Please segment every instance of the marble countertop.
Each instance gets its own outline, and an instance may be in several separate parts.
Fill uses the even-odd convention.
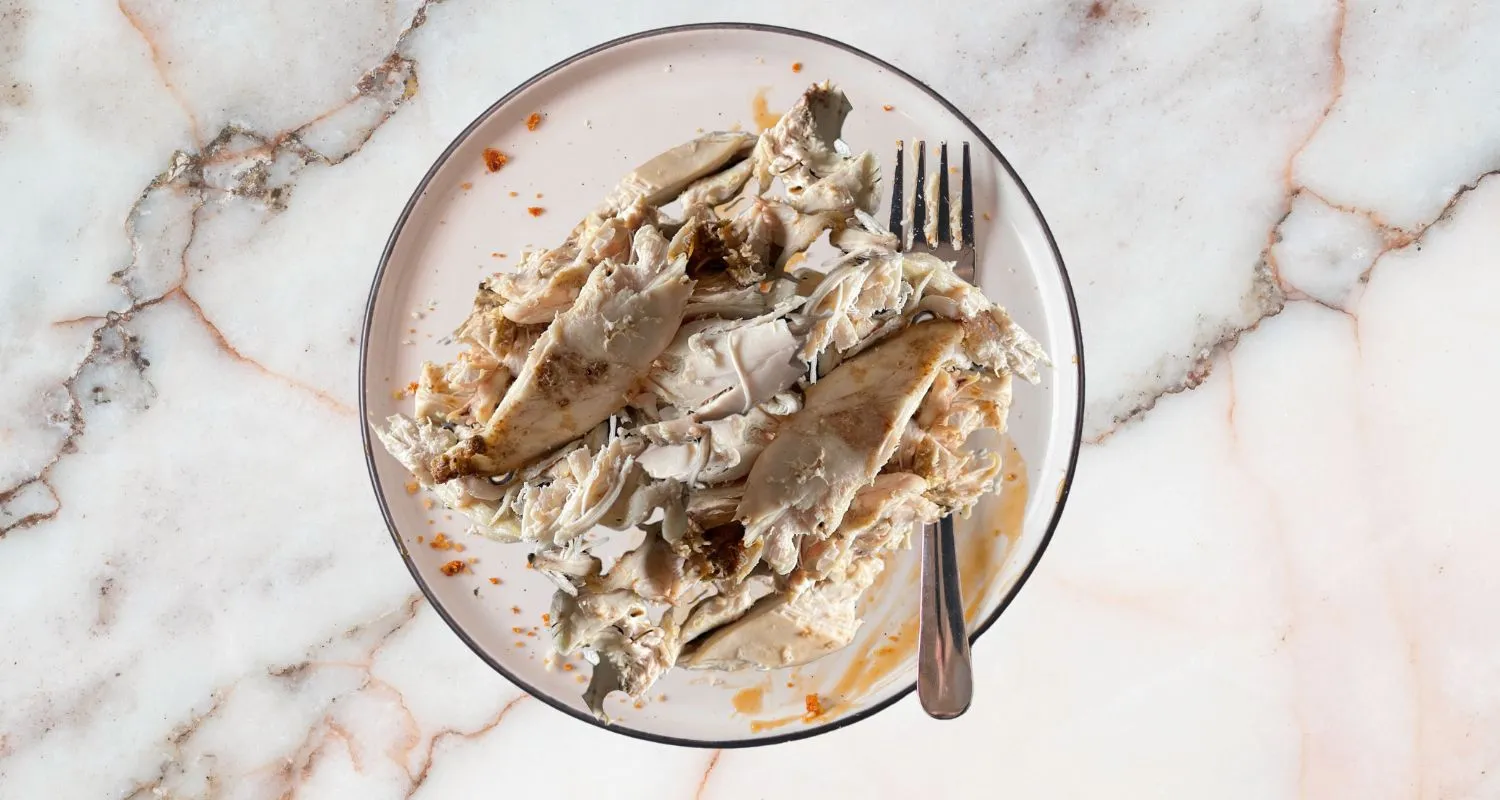
[[[627,5],[414,0],[201,2],[0,0],[0,676],[0,797],[195,798],[560,796],[721,798],[881,796],[1466,798],[1500,796],[1500,604],[1491,578],[1500,495],[1489,483],[1500,430],[1483,422],[1495,384],[1482,342],[1500,334],[1500,46],[1500,6],[1477,2],[963,2],[917,18],[889,1],[863,12],[772,0],[733,13],[840,37],[926,79],[990,132],[1038,197],[1073,273],[1089,353],[1087,441],[1063,524],[1030,584],[975,651],[979,699],[954,723],[928,722],[912,698],[851,728],[779,747],[719,752],[653,746],[584,725],[525,697],[471,654],[422,600],[387,538],[366,478],[354,405],[358,331],[368,284],[387,232],[418,178],[457,131],[497,97],[545,65],[617,34],[728,14],[687,0]]]

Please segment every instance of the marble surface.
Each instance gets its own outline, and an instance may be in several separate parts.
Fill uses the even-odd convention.
[[[912,19],[906,5],[882,2],[868,11],[774,0],[730,11],[684,0],[647,4],[330,1],[0,0],[0,657],[0,798],[190,798],[572,796],[720,798],[884,796],[1481,798],[1500,796],[1500,605],[1492,577],[1500,496],[1489,484],[1500,435],[1486,417],[1496,384],[1484,342],[1500,333],[1492,299],[1500,295],[1500,6],[1479,2],[964,2]],[[1031,583],[977,650],[978,702],[959,722],[927,722],[912,699],[853,727],[787,746],[724,753],[654,746],[585,726],[525,697],[473,657],[422,600],[389,543],[366,481],[353,408],[358,329],[367,286],[385,236],[413,184],[454,134],[497,96],[549,63],[616,34],[729,14],[843,37],[929,81],[991,133],[1038,197],[1071,268],[1087,335],[1089,437],[1064,523]]]

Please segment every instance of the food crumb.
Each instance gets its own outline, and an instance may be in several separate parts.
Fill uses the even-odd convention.
[[[794,684],[795,685],[793,681],[789,681],[785,684],[787,688],[794,688]]]
[[[523,633],[523,629],[519,626],[513,626],[511,629],[513,633],[519,635]]]
[[[573,671],[576,667],[571,663],[563,663],[561,667],[563,671]]]
[[[452,546],[452,549],[457,552],[462,552],[466,550],[466,546],[464,544],[455,542]]]
[[[527,207],[527,213],[533,217],[538,217],[545,213],[545,209],[537,206]]]
[[[542,121],[542,115],[538,112],[532,112],[527,118],[525,122],[528,131],[536,131]]]
[[[405,489],[408,494],[416,494],[419,490],[419,483],[412,481],[405,484]]]
[[[423,505],[424,509],[429,510],[433,509],[435,505],[434,501],[430,498],[423,498]]]
[[[466,191],[472,189],[473,185],[472,182],[467,182],[467,181],[460,184],[461,188]]]
[[[656,698],[658,702],[666,702],[668,699],[667,695],[663,693],[664,694],[659,694],[657,698]]]
[[[541,614],[542,623],[550,625],[551,618],[549,613],[545,612]]]
[[[416,538],[417,545],[423,544],[425,539],[425,535],[419,534]]]
[[[479,559],[476,557],[469,557],[466,562],[471,565],[478,563]]]
[[[894,110],[894,106],[890,104],[885,104],[881,106],[883,111],[889,112]]]
[[[982,215],[983,219],[987,221],[991,220],[991,216],[988,212],[984,212]]]
[[[815,719],[825,712],[818,695],[814,693],[806,695],[805,700],[805,707],[807,714],[806,719]]]
[[[514,614],[520,614],[521,610],[519,606],[512,605],[511,610]]]
[[[444,575],[452,577],[459,574],[467,570],[467,564],[459,560],[453,560],[442,565],[440,569]]]
[[[534,638],[536,636],[536,632],[533,630],[529,630],[525,632],[525,636]]]
[[[645,705],[644,701],[640,700],[636,700],[633,704],[633,707],[638,710],[643,709]]]
[[[794,73],[798,73],[802,71],[803,66],[801,62],[792,62],[791,68]]]
[[[539,192],[538,191],[535,195],[535,199],[539,199],[543,198],[543,193]]]
[[[576,683],[583,684],[588,680],[582,675],[580,675],[575,678]]]
[[[1008,482],[1014,482],[1018,477],[1017,473],[1011,472],[1006,474],[1004,479]]]
[[[501,585],[501,579],[497,577],[491,577],[487,580],[493,585]]]
[[[500,151],[494,148],[486,148],[483,152],[483,158],[487,171],[491,173],[497,172],[508,163],[508,157]]]
[[[437,532],[429,545],[432,549],[439,550],[450,550],[455,548],[455,544],[442,532]]]
[[[397,388],[399,389],[392,390],[392,398],[396,400],[402,400],[405,396],[405,390]]]
[[[514,191],[509,191],[508,194],[511,197],[518,197],[518,192]]]
[[[515,647],[520,648],[525,647],[525,641],[516,641],[514,644]]]

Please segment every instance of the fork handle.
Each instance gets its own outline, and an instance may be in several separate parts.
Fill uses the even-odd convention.
[[[951,719],[962,715],[969,707],[972,697],[972,673],[968,638],[964,618],[952,516],[946,516],[937,523],[925,525],[923,530],[918,665],[918,692],[921,705],[930,716],[939,719]]]

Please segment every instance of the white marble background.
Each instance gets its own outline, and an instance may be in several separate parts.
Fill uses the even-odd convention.
[[[684,0],[636,4],[287,0],[0,0],[0,798],[198,798],[560,796],[731,798],[860,796],[1482,798],[1500,795],[1500,595],[1490,574],[1500,560],[1493,340],[1500,334],[1500,6],[1485,2],[948,2],[917,15],[908,4],[769,2],[731,8]],[[721,753],[657,747],[584,726],[524,697],[472,657],[420,598],[390,545],[369,493],[353,413],[358,323],[369,279],[389,227],[416,180],[454,133],[496,97],[545,65],[606,38],[658,25],[726,16],[807,27],[871,50],[934,84],[995,136],[1039,198],[1071,268],[1086,326],[1089,440],[1064,524],[1032,582],[976,652],[980,699],[957,723],[928,723],[912,700],[848,729],[783,747]]]

